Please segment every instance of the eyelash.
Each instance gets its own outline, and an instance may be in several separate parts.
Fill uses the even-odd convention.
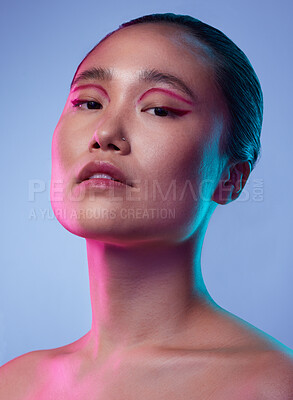
[[[165,118],[167,117],[172,118],[177,118],[182,116],[186,114],[188,112],[184,110],[178,110],[167,107],[152,107],[146,110],[153,110],[158,109],[163,110],[168,112],[168,115],[162,116],[160,117]]]
[[[178,110],[167,107],[152,107],[142,111],[152,110],[156,110],[157,109],[167,111],[167,115],[160,116],[158,117],[164,118],[168,117],[174,119],[182,116],[189,112],[185,110]],[[88,103],[93,103],[100,104],[101,108],[97,108],[87,109],[89,110],[93,110],[102,109],[101,103],[95,101],[87,100],[80,100],[76,99],[71,101],[73,107],[77,108],[81,108],[81,105]],[[159,115],[154,115],[157,116]]]
[[[71,102],[73,106],[73,107],[77,108],[81,108],[81,105],[88,103],[93,103],[100,104],[102,107],[101,103],[91,100],[82,100],[74,99],[76,100],[72,100]],[[94,107],[93,109],[95,109]],[[100,107],[99,109],[101,109]]]

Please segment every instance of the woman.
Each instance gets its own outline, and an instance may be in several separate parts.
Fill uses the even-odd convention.
[[[245,55],[221,32],[190,17],[171,14],[156,14],[131,21],[105,37],[81,62],[73,79],[69,96],[53,136],[51,200],[55,215],[67,230],[86,239],[92,307],[92,328],[85,336],[72,344],[55,349],[31,352],[8,363],[1,369],[0,399],[171,399],[293,399],[293,360],[265,334],[220,308],[211,298],[205,287],[201,272],[200,258],[203,241],[209,220],[217,205],[230,203],[239,196],[259,156],[262,115],[262,93],[257,77]]]

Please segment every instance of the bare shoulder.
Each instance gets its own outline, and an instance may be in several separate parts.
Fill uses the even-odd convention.
[[[217,324],[221,329],[221,335],[225,347],[233,346],[251,349],[255,348],[257,350],[262,351],[266,354],[271,354],[271,356],[286,360],[290,363],[293,359],[293,350],[289,348],[265,332],[255,326],[235,315],[223,309],[219,309],[214,315],[215,324]]]
[[[67,345],[52,349],[33,351],[17,357],[0,367],[0,399],[11,400],[27,400],[35,399],[39,400],[42,398],[48,399],[47,390],[52,387],[54,382],[56,383],[56,377],[59,373],[64,379],[64,373],[71,370],[73,365],[72,360],[68,355],[78,353],[78,349],[87,341],[88,335],[85,336],[74,342]]]
[[[221,376],[218,382],[220,386],[219,390],[224,392],[222,398],[228,400],[231,398],[261,400],[293,400],[293,351],[268,334],[247,322],[223,309],[222,309],[213,314],[212,322],[206,330],[206,332],[218,332],[218,334],[204,337],[211,343],[203,342],[205,348],[217,349],[208,353],[214,355],[211,361],[209,369],[211,377],[217,376]]]
[[[0,369],[0,399],[19,400],[26,399],[45,378],[46,374],[43,372],[46,367],[48,358],[50,358],[50,350],[42,350],[40,351],[33,351],[17,357],[3,365]]]
[[[293,400],[293,359],[291,355],[279,350],[270,350],[262,358],[261,362],[256,366],[258,367],[255,374],[257,385],[257,393],[260,399],[285,400]]]
[[[233,315],[233,322],[239,331],[239,344],[243,344],[243,355],[245,359],[247,355],[252,354],[246,358],[252,361],[247,364],[252,372],[252,378],[251,383],[254,388],[256,398],[262,400],[293,400],[293,351],[289,348],[268,334],[245,321]]]

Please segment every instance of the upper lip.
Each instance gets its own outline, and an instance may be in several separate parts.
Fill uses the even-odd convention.
[[[124,174],[119,169],[109,162],[100,161],[96,160],[97,161],[92,161],[87,164],[82,168],[78,174],[77,179],[77,183],[81,183],[83,181],[88,179],[93,175],[97,173],[102,173],[110,175],[113,179],[127,185],[132,186],[131,184]]]

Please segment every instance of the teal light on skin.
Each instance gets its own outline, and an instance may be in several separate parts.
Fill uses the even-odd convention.
[[[63,183],[63,199],[56,202],[52,191],[51,201],[56,217],[67,230],[86,239],[92,311],[92,326],[90,331],[73,346],[71,355],[64,359],[81,361],[82,366],[103,375],[102,388],[110,378],[106,371],[117,371],[117,376],[137,353],[141,360],[148,356],[155,363],[165,362],[168,352],[163,353],[158,349],[171,349],[177,352],[193,349],[195,360],[207,351],[214,363],[224,348],[229,354],[240,353],[241,363],[247,361],[255,349],[271,349],[274,343],[260,331],[224,310],[215,303],[206,289],[201,270],[201,251],[209,220],[218,204],[225,205],[236,199],[240,194],[250,173],[249,163],[234,164],[220,154],[219,141],[225,132],[228,112],[226,104],[213,79],[213,68],[208,54],[204,58],[202,49],[192,48],[184,33],[174,28],[159,26],[139,26],[123,29],[102,42],[82,63],[53,136],[52,147],[52,188],[57,180]],[[131,189],[121,186],[112,192],[103,181],[108,178],[87,176],[87,186],[76,180],[80,170],[93,161],[109,163],[120,170],[131,184]],[[142,218],[139,210],[160,210],[165,208],[175,210],[174,218],[163,218],[159,212],[156,218]],[[116,218],[88,218],[86,213],[103,209],[113,213]],[[158,75],[142,73],[146,67]],[[257,361],[258,352],[254,351],[253,366]],[[75,191],[84,196],[69,197]],[[247,348],[247,356],[240,352]],[[130,217],[124,218],[121,210]]]
[[[138,339],[136,335],[148,335],[147,331],[152,332],[158,337],[165,332],[166,324],[177,328],[179,315],[184,315],[186,303],[201,303],[203,296],[208,304],[213,302],[206,290],[200,271],[200,251],[209,218],[217,203],[210,200],[220,176],[222,166],[218,146],[224,126],[225,105],[210,78],[210,66],[200,58],[198,62],[192,53],[187,57],[185,46],[174,44],[163,32],[162,39],[165,43],[166,57],[174,58],[168,69],[164,62],[156,57],[157,33],[152,31],[149,51],[136,52],[136,61],[125,51],[119,54],[121,50],[115,35],[108,39],[84,61],[77,76],[78,85],[97,85],[99,89],[89,86],[80,89],[80,99],[105,103],[98,109],[73,110],[71,103],[74,98],[71,92],[54,133],[52,148],[52,181],[57,180],[64,182],[64,200],[58,203],[52,198],[53,209],[62,225],[71,232],[86,238],[92,291],[93,325],[90,337],[92,346],[101,346],[99,331],[104,324],[102,342],[116,343],[117,348]],[[153,299],[159,299],[164,290],[174,308],[174,319],[166,319],[166,310],[155,307],[154,321],[161,317],[160,334],[157,323],[143,334],[140,330],[146,324],[139,319],[144,319],[144,312],[132,320],[131,316],[138,313],[134,310],[127,312],[127,324],[118,318],[114,309],[115,321],[109,331],[106,316],[114,298],[109,299],[107,290],[102,296],[95,270],[99,272],[99,283],[106,272],[109,259],[120,264],[121,279],[131,282],[139,271],[144,277],[145,287],[141,289],[136,300],[137,310],[145,307],[144,295],[149,297],[149,292],[153,292]],[[134,183],[131,201],[126,199],[126,192],[119,191],[123,201],[116,201],[100,188],[94,202],[88,194],[80,201],[70,201],[69,194],[74,185],[78,171],[88,162],[96,159],[113,163]],[[175,219],[124,219],[119,217],[121,209],[175,209]],[[97,208],[110,209],[117,214],[117,219],[100,219],[98,225],[95,219],[79,218],[69,218],[71,211],[93,210]],[[93,76],[80,79],[84,71],[92,71],[96,69],[100,75],[102,67],[113,75],[93,80]],[[153,111],[157,107],[185,111],[175,117],[155,115]],[[128,303],[131,297],[122,299],[121,286],[111,290],[112,296],[115,291],[122,308],[120,315],[124,316],[123,307],[133,307]],[[159,274],[166,274],[167,286],[159,288],[155,276],[155,265]],[[128,48],[137,47],[136,37],[131,36],[126,39]],[[154,81],[155,77],[142,71],[146,65],[150,71],[156,71],[156,77],[160,76],[160,82]],[[173,180],[176,184],[175,199],[172,191],[166,196]],[[198,78],[196,84],[190,85],[191,78],[195,73]],[[104,285],[111,287],[116,280],[114,276],[118,271],[112,271],[114,281]],[[125,31],[118,34],[124,42]],[[115,51],[107,46],[115,43]],[[174,298],[174,294],[179,291],[181,295]],[[153,182],[157,182],[157,187],[153,187]],[[181,70],[177,65],[179,58]],[[178,55],[183,51],[184,57]],[[73,90],[77,87],[75,80]],[[126,141],[120,139],[124,136]]]

